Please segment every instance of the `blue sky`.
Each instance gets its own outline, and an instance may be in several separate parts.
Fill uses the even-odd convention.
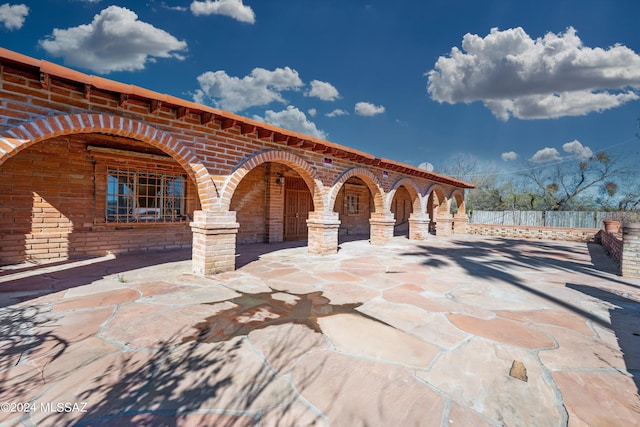
[[[530,160],[539,163],[584,157],[603,149],[639,158],[640,140],[636,137],[640,106],[640,34],[638,27],[640,4],[637,0],[523,1],[492,0],[478,1],[219,0],[194,1],[47,0],[0,2],[0,47],[107,78],[217,107],[384,157],[415,165],[428,161],[440,169],[453,154],[469,154],[509,172]]]

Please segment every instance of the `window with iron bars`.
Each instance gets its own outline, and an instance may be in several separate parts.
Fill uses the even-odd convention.
[[[105,214],[107,222],[123,223],[178,222],[186,220],[185,206],[186,196],[186,176],[140,170],[131,170],[116,168],[108,168],[106,211]]]

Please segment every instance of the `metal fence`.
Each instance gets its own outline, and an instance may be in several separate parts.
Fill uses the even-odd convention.
[[[623,222],[635,222],[640,221],[640,213],[636,212],[613,212],[591,211],[473,211],[469,213],[469,222],[473,224],[508,225],[533,226],[561,227],[578,228],[603,228],[603,220],[617,220]]]

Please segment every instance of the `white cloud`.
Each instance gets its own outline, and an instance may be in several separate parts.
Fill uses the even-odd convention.
[[[468,33],[463,37],[461,50],[453,46],[449,55],[439,57],[433,70],[428,72],[428,92],[434,101],[451,103],[482,101],[496,117],[506,121],[511,116],[523,119],[556,118],[566,116],[576,116],[609,109],[640,98],[636,91],[640,86],[640,56],[627,47],[617,44],[607,49],[585,47],[572,27],[559,34],[548,33],[542,38],[532,39],[521,27],[500,31],[494,28],[485,38]]]
[[[285,66],[271,71],[261,68],[254,68],[250,75],[241,78],[229,76],[224,70],[206,72],[197,77],[200,88],[196,92],[194,98],[195,102],[204,103],[209,98],[217,107],[234,112],[240,111],[255,106],[262,106],[274,102],[286,103],[280,92],[289,90],[297,90],[304,85],[297,71]]]
[[[294,106],[288,106],[287,109],[279,112],[268,110],[265,113],[265,117],[256,116],[252,117],[256,120],[261,121],[296,132],[322,139],[326,139],[328,134],[318,129],[314,123],[308,120],[305,114]]]
[[[9,30],[16,30],[21,29],[29,12],[29,8],[24,4],[10,5],[8,3],[0,5],[0,22]]]
[[[183,12],[187,10],[187,8],[183,6],[171,6],[166,3],[167,2],[162,1],[159,6],[165,9],[172,10],[176,11]],[[99,1],[101,0],[96,0]]]
[[[328,117],[335,117],[348,115],[350,114],[346,111],[341,109],[336,109],[332,111],[326,114],[324,114]]]
[[[546,147],[536,152],[529,160],[536,163],[540,163],[547,162],[561,160],[561,157],[557,149],[553,148]]]
[[[255,14],[252,8],[243,4],[243,0],[207,0],[203,1],[193,1],[190,6],[191,11],[195,16],[217,14],[227,16],[242,22],[251,23],[251,24],[255,23]]]
[[[565,152],[573,154],[579,159],[582,160],[592,158],[593,154],[592,150],[588,147],[582,145],[577,139],[573,141],[568,143],[563,144],[562,148]]]
[[[516,152],[512,151],[508,152],[505,152],[501,154],[501,159],[504,161],[512,161],[517,159],[518,158],[518,154]]]
[[[116,6],[110,6],[96,15],[91,23],[66,29],[54,29],[52,35],[40,41],[40,45],[51,55],[63,57],[66,64],[91,70],[98,73],[107,73],[115,71],[131,71],[144,69],[147,62],[154,62],[156,57],[183,59],[183,56],[175,52],[186,50],[187,43],[179,40],[167,32],[139,20],[136,14],[128,9]]]
[[[308,111],[308,112],[311,117],[315,117],[317,114],[317,110],[314,108],[310,108]]]
[[[384,113],[385,111],[384,106],[375,106],[374,104],[366,102],[358,102],[355,106],[355,110],[356,114],[363,116],[371,116]]]
[[[333,101],[339,98],[339,92],[334,86],[327,82],[317,81],[319,80],[314,80],[310,83],[312,88],[305,94],[306,96],[315,97],[325,101]]]

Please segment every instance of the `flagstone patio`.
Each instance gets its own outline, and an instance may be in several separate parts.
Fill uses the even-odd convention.
[[[397,236],[387,247],[372,246],[366,241],[345,242],[336,255],[311,256],[298,244],[239,246],[238,270],[206,278],[190,274],[190,254],[184,251],[102,258],[45,265],[0,267],[0,426],[59,426],[63,425],[270,426],[640,426],[640,281],[621,278],[600,245],[550,241],[509,240],[458,235],[415,242]]]

